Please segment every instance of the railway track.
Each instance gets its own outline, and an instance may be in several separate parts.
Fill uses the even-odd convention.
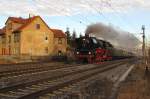
[[[0,72],[0,79],[6,77],[10,77],[19,75],[33,73],[45,71],[58,69],[70,67],[73,67],[74,65],[67,65],[63,64],[61,65],[56,65],[58,66],[52,65],[54,66],[49,65],[45,66],[43,65],[35,67],[34,65],[34,67],[26,68],[21,69],[13,70],[4,71]],[[81,64],[79,64],[75,65],[78,66]]]
[[[57,65],[47,63],[43,64],[45,63],[41,64],[37,64],[33,63],[35,64],[24,64],[18,65],[17,63],[17,67],[13,67],[15,68],[9,70],[8,68],[8,70],[0,71],[0,80],[2,78],[6,78],[20,75],[24,74],[28,74],[33,73],[45,71],[58,69],[70,67],[74,67],[76,65],[76,66],[80,66],[82,64],[68,65],[64,64],[60,64],[56,66]],[[9,66],[10,68],[12,67],[10,66]]]
[[[60,65],[64,65],[64,63],[56,62],[57,63],[53,62],[55,63],[45,62],[47,63],[25,63],[13,64],[7,65],[9,64],[5,65],[7,64],[2,65],[4,64],[0,64],[1,70],[0,68],[0,73],[4,72],[17,71],[21,70],[30,69],[38,68],[51,66]]]
[[[83,80],[88,79],[88,78],[96,75],[103,72],[108,70],[111,69],[115,68],[128,62],[128,60],[124,61],[118,61],[118,63],[115,62],[111,62],[107,64],[103,64],[103,66],[94,65],[90,66],[88,66],[88,65],[83,68],[81,68],[82,66],[77,67],[79,68],[70,69],[70,67],[67,71],[67,72],[60,73],[60,75],[55,75],[51,77],[46,79],[42,79],[37,81],[25,83],[24,84],[20,84],[13,86],[0,89],[0,97],[2,97],[2,99],[36,99],[40,96],[47,93],[52,92],[67,86]]]
[[[50,75],[53,75],[53,72],[57,70],[59,70],[61,72],[60,70],[63,69],[70,68],[74,68],[79,66],[82,64],[77,64],[73,65],[72,63],[72,65],[66,64],[57,64],[59,65],[53,64],[54,65],[50,64],[44,65],[42,64],[38,65],[40,64],[34,64],[32,68],[32,66],[29,68],[19,68],[21,66],[18,66],[18,67],[19,69],[4,71],[0,72],[0,88],[2,88],[15,85],[28,82],[34,81],[39,79],[42,77],[39,75],[46,75],[42,78],[45,78]],[[27,64],[30,65],[32,64]],[[37,65],[37,67],[35,66]],[[58,72],[57,74],[59,74]]]

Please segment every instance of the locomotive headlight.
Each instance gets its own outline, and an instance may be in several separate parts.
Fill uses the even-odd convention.
[[[79,52],[76,52],[76,54],[79,54]]]
[[[88,54],[92,54],[90,51]]]

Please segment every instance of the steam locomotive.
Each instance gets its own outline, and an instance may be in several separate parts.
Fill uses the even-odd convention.
[[[107,61],[109,60],[120,59],[133,57],[133,54],[129,52],[114,48],[114,46],[109,42],[104,40],[100,40],[95,37],[84,36],[84,37],[77,38],[75,41],[75,51],[74,53],[77,61],[84,62],[92,63],[95,62]]]

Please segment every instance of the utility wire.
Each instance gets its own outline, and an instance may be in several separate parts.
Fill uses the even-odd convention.
[[[129,27],[130,28],[134,26],[131,26],[133,24],[124,18],[124,17],[122,17],[118,14],[118,11],[113,8],[110,2],[111,2],[111,0],[108,1],[106,1],[106,4],[112,9],[113,12],[116,12],[116,16],[118,16],[119,19],[122,20],[123,23],[126,23],[124,24],[125,26]],[[127,15],[125,13],[123,13],[123,11],[121,13],[125,16]],[[125,25],[125,24],[128,24],[128,25]],[[123,7],[122,7],[123,8]],[[130,26],[130,27],[129,27]]]
[[[87,25],[82,19],[78,20],[74,18],[75,19],[70,18],[72,17],[68,15],[64,15],[68,17],[68,19],[77,23],[84,26],[88,26]],[[52,5],[48,5],[50,6],[46,6],[51,9],[52,9],[52,10],[57,12],[58,13],[62,13],[63,12],[65,8],[61,8],[63,9],[57,8],[59,7],[55,7]],[[61,10],[57,10],[59,9],[60,9]]]
[[[110,20],[109,19],[104,16],[106,15],[102,15],[104,14],[96,8],[87,0],[86,0],[87,4],[92,8],[101,16],[109,23],[110,23]]]

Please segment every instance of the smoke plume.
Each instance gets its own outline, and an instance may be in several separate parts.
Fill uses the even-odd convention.
[[[128,50],[128,51],[133,50],[133,49],[138,47],[140,45],[140,41],[132,34],[128,32],[126,32],[122,30],[115,28],[112,26],[108,26],[101,23],[97,23],[95,24],[89,25],[86,30],[86,32],[85,30],[86,34],[93,35],[98,38],[101,39],[108,41],[111,43],[116,47]]]

